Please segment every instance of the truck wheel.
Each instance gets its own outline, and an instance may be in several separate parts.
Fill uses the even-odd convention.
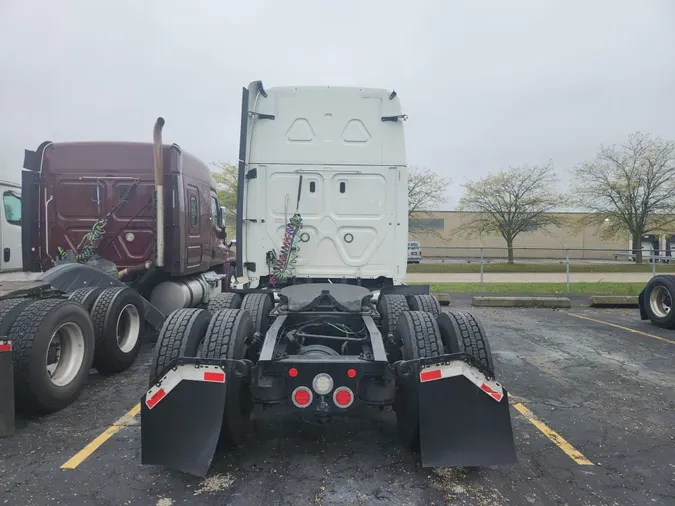
[[[649,281],[646,286],[644,292],[644,307],[647,315],[651,322],[660,327],[671,329],[675,329],[675,312],[673,309],[673,299],[675,296],[675,276],[656,276]]]
[[[396,326],[395,335],[401,341],[403,359],[407,360],[430,357],[439,356],[443,353],[443,345],[439,328],[433,316],[427,312],[417,311],[404,311],[401,315]],[[416,450],[419,446],[419,407],[417,387],[418,379],[415,374],[411,374],[401,382],[397,390],[393,405],[397,418],[398,431],[406,444]]]
[[[269,325],[269,313],[273,310],[274,306],[273,300],[269,294],[261,293],[249,293],[244,296],[240,309],[249,311],[254,325],[254,332],[259,333],[264,337]]]
[[[199,348],[205,336],[212,315],[208,310],[189,308],[173,311],[166,319],[159,333],[155,348],[150,370],[150,387],[154,385],[154,380],[165,374],[172,361],[180,357],[194,357],[198,355]]]
[[[7,336],[11,328],[15,321],[27,305],[35,302],[35,299],[21,298],[16,298],[14,299],[8,299],[0,301],[0,336]]]
[[[25,306],[11,328],[9,338],[13,343],[13,361],[15,372],[14,377],[17,406],[21,409],[48,413],[58,411],[73,402],[85,385],[93,360],[95,343],[93,326],[89,315],[79,303],[61,299],[44,299]]]
[[[242,306],[243,297],[238,293],[227,292],[225,293],[219,293],[214,296],[211,300],[208,305],[208,311],[214,312],[223,309],[238,309]]]
[[[140,349],[142,336],[145,328],[144,323],[144,309],[143,302],[139,294],[130,288],[118,287],[103,290],[92,307],[91,315],[96,337],[96,344],[94,358],[94,367],[102,374],[110,374],[124,371],[132,365]]]
[[[466,312],[443,312],[437,318],[437,322],[447,353],[453,353],[464,352],[469,354],[476,358],[483,366],[494,372],[494,364],[489,344],[484,328],[477,318],[470,313]]]
[[[213,315],[200,352],[201,358],[218,359],[242,359],[247,357],[247,342],[252,337],[254,330],[253,320],[248,310],[226,309],[217,312]],[[238,446],[244,440],[248,423],[253,407],[253,402],[249,382],[230,373],[232,366],[226,366],[227,381],[226,390],[226,403],[223,417],[222,440]]]
[[[79,303],[89,312],[91,312],[93,306],[103,289],[98,287],[91,288],[81,288],[76,290],[70,294],[68,298],[73,301]]]
[[[400,294],[387,294],[380,298],[378,305],[378,311],[381,316],[382,333],[384,338],[390,333],[394,333],[395,328],[400,316],[404,311],[408,311],[410,308],[405,296]]]
[[[429,313],[436,317],[442,312],[440,304],[436,298],[428,294],[423,294],[419,295],[411,295],[406,298],[411,311],[424,311]]]

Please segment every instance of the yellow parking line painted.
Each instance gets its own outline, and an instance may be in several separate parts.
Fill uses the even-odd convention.
[[[579,318],[603,324],[617,328],[634,333],[652,338],[670,343],[675,345],[675,341],[670,339],[640,331],[627,327],[622,326],[604,321],[577,314],[571,313],[567,313],[568,315]]]
[[[574,461],[580,465],[593,465],[593,463],[577,450],[559,434],[547,426],[543,421],[538,418],[526,407],[521,403],[514,404],[514,406],[526,419],[536,427]]]
[[[111,437],[121,429],[134,423],[135,419],[141,408],[139,403],[128,412],[116,421],[101,434],[65,463],[61,467],[61,469],[74,469],[79,465]]]

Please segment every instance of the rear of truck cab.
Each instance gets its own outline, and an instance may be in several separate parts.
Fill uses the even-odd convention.
[[[366,283],[376,280],[389,280],[395,284],[404,282],[406,266],[405,244],[408,236],[407,197],[407,172],[401,108],[397,95],[382,89],[326,87],[283,87],[261,90],[261,84],[254,81],[244,93],[244,111],[248,110],[250,118],[242,129],[241,147],[244,152],[239,174],[240,192],[238,219],[238,263],[254,287],[267,283],[271,274],[271,260],[283,240],[289,218],[297,212],[302,218],[298,258],[293,276],[304,279],[359,279]]]

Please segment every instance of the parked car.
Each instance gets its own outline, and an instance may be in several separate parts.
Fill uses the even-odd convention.
[[[422,256],[420,242],[408,242],[408,255],[407,264],[414,263],[419,264],[421,260]]]

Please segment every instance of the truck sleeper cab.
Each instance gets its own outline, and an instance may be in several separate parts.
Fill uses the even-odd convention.
[[[246,274],[251,287],[282,286],[290,282],[343,281],[377,287],[402,283],[405,277],[407,260],[405,246],[408,234],[407,195],[407,171],[401,107],[396,93],[381,89],[308,86],[304,87],[276,87],[265,90],[261,82],[255,81],[244,92],[240,150],[237,243],[237,264],[241,274]],[[283,250],[292,234],[293,242],[288,253]],[[293,225],[291,218],[295,216],[298,223]]]

